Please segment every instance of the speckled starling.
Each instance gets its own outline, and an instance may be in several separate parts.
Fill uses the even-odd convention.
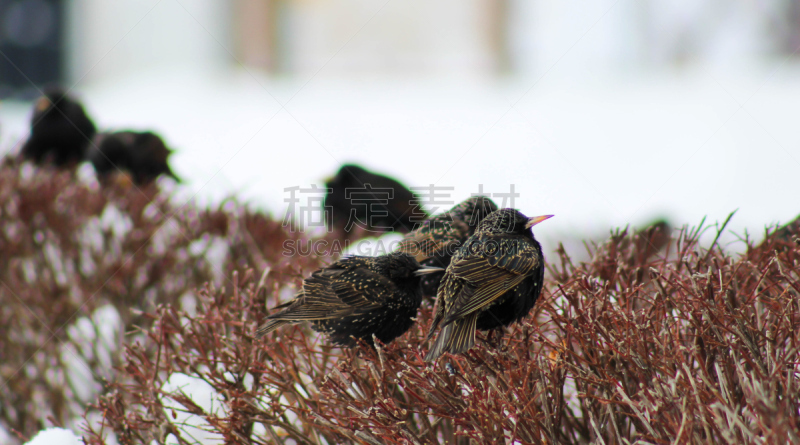
[[[452,256],[469,237],[473,235],[478,224],[489,214],[497,210],[497,206],[491,199],[481,196],[476,196],[463,201],[446,212],[424,221],[421,226],[406,235],[396,250],[411,254],[423,265],[446,268],[449,264]],[[423,295],[429,297],[435,296],[443,274],[432,274],[421,278]]]
[[[369,231],[380,232],[392,230],[404,233],[411,231],[417,225],[429,216],[421,206],[418,196],[395,179],[371,172],[357,165],[348,164],[342,166],[336,175],[326,182],[326,186],[329,190],[323,202],[327,225],[349,236],[359,229]]]
[[[302,291],[291,301],[277,307],[283,310],[266,318],[267,322],[258,329],[256,336],[260,337],[286,324],[310,321],[314,330],[327,334],[336,345],[353,346],[360,339],[372,345],[374,336],[385,344],[390,342],[407,331],[412,326],[421,302],[420,276],[426,273],[440,271],[440,269],[421,266],[413,257],[404,253],[392,253],[376,257],[355,256],[344,258],[314,273],[304,281]]]
[[[50,163],[60,167],[81,162],[85,156],[86,148],[89,144],[96,131],[95,125],[85,112],[82,105],[70,97],[61,88],[46,88],[43,96],[36,101],[31,122],[31,135],[21,149],[21,156],[32,161],[37,164]]]
[[[172,152],[158,135],[150,132],[118,131],[120,132],[99,133],[95,139],[95,143],[89,154],[89,159],[93,165],[101,182],[106,181],[110,175],[126,171],[137,185],[144,185],[154,180],[161,174],[168,175],[177,181],[181,181],[172,171],[168,163],[168,158]]]
[[[526,316],[534,305],[541,291],[544,274],[544,260],[540,245],[535,239],[531,230],[532,226],[552,216],[550,215],[529,218],[515,209],[502,209],[488,215],[479,225],[475,232],[454,255],[446,271],[438,292],[434,319],[428,337],[432,337],[436,328],[441,325],[441,331],[424,359],[431,362],[447,351],[454,354],[465,352],[474,345],[475,329],[488,330],[508,325]]]

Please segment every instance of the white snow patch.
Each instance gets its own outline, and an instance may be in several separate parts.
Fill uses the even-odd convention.
[[[35,267],[36,263],[33,258],[28,258],[22,261],[22,269],[24,277],[26,282],[31,283],[35,282],[38,275]]]
[[[196,316],[197,312],[197,297],[192,292],[188,291],[181,295],[179,299],[181,309],[189,316],[192,317]]]
[[[197,257],[203,256],[208,263],[212,273],[215,284],[220,285],[225,277],[224,265],[229,253],[229,245],[226,239],[218,236],[214,236],[204,235],[202,238],[192,242],[188,247],[188,251],[190,255]]]
[[[76,176],[80,182],[90,187],[95,188],[99,188],[99,185],[95,171],[92,165],[88,162],[84,162],[77,168],[76,172]]]
[[[169,248],[174,244],[173,239],[177,236],[181,234],[181,229],[178,224],[174,219],[171,218],[163,223],[156,231],[151,238],[151,243],[150,247],[152,250],[154,256],[159,256],[164,255]]]
[[[41,431],[32,439],[24,445],[82,445],[84,444],[83,440],[68,429],[53,427]]]
[[[206,258],[210,265],[214,278],[215,283],[221,284],[225,274],[224,265],[229,253],[229,245],[226,239],[218,236],[214,236],[206,252]]]
[[[44,245],[44,255],[51,267],[51,270],[54,271],[56,282],[62,287],[68,285],[67,268],[61,254],[61,249],[52,242],[46,242]]]
[[[244,377],[242,382],[245,389],[248,391],[252,390],[254,381],[254,377],[251,373],[247,373]],[[226,381],[230,383],[235,384],[238,380],[236,375],[232,372],[228,371],[224,371],[223,375]]]
[[[108,203],[100,217],[101,228],[105,230],[110,230],[113,236],[117,239],[122,239],[133,229],[133,223],[131,219],[120,211],[116,205]]]
[[[29,181],[33,178],[36,171],[36,167],[30,162],[24,162],[20,168],[19,172],[20,178],[23,182]]]
[[[225,416],[225,405],[224,398],[219,394],[206,382],[199,378],[180,373],[173,373],[162,387],[163,392],[170,393],[185,394],[207,414],[218,416]],[[204,444],[220,444],[224,443],[223,437],[217,433],[211,432],[211,426],[202,417],[186,412],[186,408],[168,396],[163,398],[163,403],[166,415],[184,434],[192,440]],[[167,439],[166,444],[179,444],[178,439],[171,435]]]
[[[581,418],[582,414],[581,407],[575,380],[570,377],[565,379],[563,390],[563,396],[567,403],[568,407],[577,418]]]
[[[64,365],[69,383],[69,387],[73,390],[77,399],[83,402],[87,402],[91,401],[94,395],[99,393],[102,387],[94,378],[90,367],[87,360],[78,353],[72,345],[65,345],[62,349],[62,361]]]
[[[96,252],[102,252],[104,243],[102,233],[103,225],[99,217],[92,217],[85,222],[83,228],[80,238],[83,245],[92,249]]]
[[[393,252],[397,247],[399,243],[404,237],[401,233],[391,232],[379,237],[370,237],[361,239],[353,243],[348,243],[342,254],[344,256],[349,255],[372,256],[378,256]]]
[[[101,391],[102,385],[96,379],[94,373],[99,372],[104,374],[111,372],[114,357],[119,345],[119,336],[122,323],[121,317],[113,305],[105,305],[96,309],[90,317],[81,317],[73,324],[66,329],[70,342],[62,346],[61,357],[65,367],[66,377],[77,398],[84,402],[89,401]],[[90,364],[96,362],[95,370]]]
[[[74,417],[69,424],[70,428],[74,431],[86,431],[91,429],[96,432],[99,432],[103,440],[104,445],[119,445],[116,434],[106,425],[104,428],[104,422],[105,420],[102,413],[97,410],[93,410],[86,413],[86,418],[82,417]]]
[[[291,300],[297,294],[298,290],[294,284],[290,284],[285,286],[280,289],[279,294],[279,301],[284,302]]]
[[[4,444],[9,443],[11,443],[13,439],[11,435],[1,426],[0,427],[0,443]]]

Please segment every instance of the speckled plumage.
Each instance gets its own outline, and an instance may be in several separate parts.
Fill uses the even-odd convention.
[[[398,246],[397,251],[408,253],[412,255],[423,265],[446,268],[449,264],[452,256],[469,237],[473,235],[479,223],[489,214],[497,210],[497,206],[491,199],[481,196],[474,196],[458,204],[448,211],[427,220],[418,228],[407,234]],[[432,274],[421,278],[423,296],[431,297],[435,296],[443,274]]]
[[[543,284],[544,262],[540,244],[536,241],[530,227],[547,217],[528,218],[514,209],[502,209],[488,215],[479,225],[476,231],[453,256],[438,291],[435,315],[428,337],[432,337],[436,329],[441,325],[441,330],[425,359],[429,361],[434,360],[446,352],[457,354],[466,351],[474,345],[475,329],[486,330],[508,325],[519,320],[528,314],[538,298]]]
[[[38,164],[50,162],[57,166],[64,166],[81,162],[84,158],[86,150],[96,131],[95,125],[87,115],[82,105],[70,97],[62,90],[58,88],[47,88],[42,97],[37,100],[31,120],[31,135],[21,149],[21,156]]]
[[[266,318],[267,322],[258,329],[257,336],[262,336],[286,324],[310,321],[314,330],[328,334],[333,342],[340,345],[354,346],[359,338],[372,345],[372,335],[385,344],[390,342],[407,331],[412,326],[422,299],[419,274],[433,269],[423,268],[412,256],[402,253],[392,253],[377,257],[354,256],[342,259],[325,268],[318,270],[304,281],[302,291],[291,301],[276,308],[284,309]]]

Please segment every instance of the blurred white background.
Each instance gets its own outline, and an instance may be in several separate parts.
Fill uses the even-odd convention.
[[[320,184],[344,162],[355,162],[394,176],[411,186],[450,186],[456,203],[473,192],[504,193],[513,185],[520,195],[514,205],[528,215],[551,213],[558,216],[537,228],[537,237],[552,243],[565,237],[598,236],[612,227],[643,224],[663,215],[676,225],[723,220],[733,209],[740,209],[729,227],[759,237],[766,225],[788,221],[800,214],[800,133],[795,122],[800,95],[800,1],[796,0],[640,0],[547,2],[539,0],[360,1],[356,0],[114,0],[20,0],[3,2],[0,44],[26,44],[16,21],[37,16],[37,27],[49,26],[40,11],[60,7],[61,76],[101,129],[155,129],[176,151],[171,165],[186,182],[177,189],[178,199],[214,203],[231,194],[283,217],[287,187]],[[31,104],[12,94],[0,106],[1,150],[12,151],[26,136]]]

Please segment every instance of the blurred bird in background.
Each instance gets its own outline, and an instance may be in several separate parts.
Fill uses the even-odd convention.
[[[180,183],[180,180],[171,169],[168,163],[168,158],[172,152],[158,135],[151,132],[118,131],[101,133],[96,136],[88,157],[95,169],[101,183],[108,181],[112,175],[122,172],[129,174],[135,185],[144,185],[154,180],[162,174],[171,177]]]
[[[458,204],[446,212],[424,221],[418,228],[407,234],[398,246],[397,251],[404,252],[414,256],[423,265],[447,268],[453,255],[469,237],[473,235],[479,223],[489,214],[497,210],[497,206],[491,199],[481,196],[474,196]],[[422,278],[422,289],[424,297],[435,297],[443,274],[431,274]]]
[[[392,230],[404,233],[411,231],[418,224],[428,218],[427,212],[422,208],[418,196],[398,181],[393,178],[371,172],[357,165],[347,164],[341,167],[337,174],[326,182],[326,186],[329,190],[324,200],[323,205],[327,223],[329,227],[344,234],[344,238],[356,238],[363,232],[383,232]]]
[[[95,125],[87,115],[82,105],[67,95],[65,91],[56,87],[45,88],[44,95],[37,100],[31,120],[31,135],[21,149],[21,156],[39,165],[46,164],[52,164],[59,167],[74,165],[81,162],[85,158],[86,149],[96,132]]]
[[[453,256],[438,291],[436,310],[428,337],[433,337],[435,330],[441,325],[442,329],[425,358],[426,361],[433,361],[446,352],[456,354],[465,352],[473,346],[476,329],[489,330],[508,325],[519,320],[528,314],[540,295],[544,276],[544,260],[540,244],[534,238],[531,227],[553,216],[548,215],[529,218],[515,209],[502,209],[489,214],[479,225],[475,232]]]
[[[422,266],[410,255],[398,252],[376,257],[355,256],[345,258],[315,272],[303,282],[303,288],[296,298],[275,308],[283,310],[266,318],[267,322],[257,330],[257,336],[261,337],[283,325],[305,321],[310,321],[314,330],[328,334],[335,344],[354,347],[359,339],[373,345],[373,335],[385,345],[404,333],[412,326],[422,299],[420,288],[420,275],[441,271],[441,269]]]
[[[672,227],[668,220],[661,218],[651,222],[651,223],[636,231],[637,236],[635,242],[635,252],[639,264],[644,264],[645,261],[663,249],[671,241]]]

